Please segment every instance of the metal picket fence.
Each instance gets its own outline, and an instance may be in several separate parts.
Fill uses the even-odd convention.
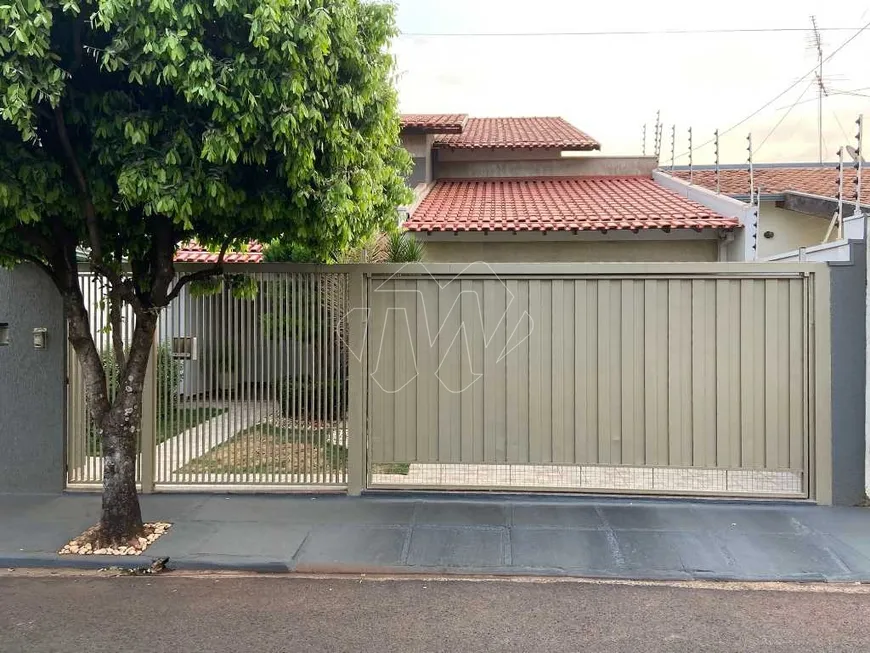
[[[248,273],[229,276],[218,293],[203,294],[189,285],[161,317],[155,341],[143,412],[138,471],[143,490],[197,487],[306,488],[345,487],[347,480],[347,356],[343,333],[347,296],[347,274],[326,272]],[[98,485],[102,475],[98,436],[86,410],[81,374],[74,354],[69,356],[68,486]],[[105,366],[112,361],[104,288],[95,276],[82,273],[82,285]],[[127,314],[124,323],[125,344],[132,331],[133,315]]]

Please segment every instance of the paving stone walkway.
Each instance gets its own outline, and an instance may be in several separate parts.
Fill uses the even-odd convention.
[[[870,510],[792,504],[531,497],[423,496],[259,496],[153,495],[141,497],[144,519],[174,522],[171,531],[150,548],[145,559],[57,556],[54,552],[68,540],[98,520],[100,497],[80,494],[63,496],[0,495],[0,566],[80,566],[103,567],[122,562],[136,565],[160,556],[170,556],[175,568],[313,572],[559,575],[613,578],[686,580],[697,579],[870,582]]]

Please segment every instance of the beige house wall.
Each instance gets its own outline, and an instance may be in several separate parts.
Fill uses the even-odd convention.
[[[564,156],[560,158],[533,158],[528,151],[510,152],[478,150],[460,153],[447,150],[436,150],[434,171],[436,179],[458,179],[536,177],[605,176],[639,176],[650,177],[656,166],[655,157],[622,156]]]
[[[718,240],[673,240],[620,242],[606,241],[599,242],[591,241],[505,242],[501,241],[479,242],[462,241],[457,236],[455,241],[425,241],[425,261],[430,262],[448,262],[461,263],[481,261],[494,263],[567,262],[714,262],[718,260]]]
[[[759,223],[758,228],[759,238],[758,252],[761,259],[796,250],[802,247],[809,247],[821,244],[829,225],[829,219],[812,216],[776,207],[775,202],[762,202],[759,213]],[[769,231],[773,233],[773,238],[765,238],[764,234]]]

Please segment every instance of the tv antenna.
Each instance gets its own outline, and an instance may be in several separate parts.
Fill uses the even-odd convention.
[[[810,17],[812,25],[812,45],[816,49],[818,61],[818,68],[816,74],[816,80],[818,87],[818,133],[819,163],[822,164],[824,159],[823,142],[823,100],[828,94],[825,84],[823,74],[823,64],[824,60],[822,39],[815,15]]]

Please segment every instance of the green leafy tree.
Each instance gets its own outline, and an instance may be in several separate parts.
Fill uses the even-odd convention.
[[[140,422],[143,379],[159,314],[188,283],[220,275],[225,251],[251,240],[297,242],[324,256],[353,246],[395,219],[395,207],[408,200],[403,178],[409,162],[398,141],[399,123],[389,43],[396,30],[392,5],[348,0],[11,0],[0,6],[0,264],[35,263],[51,277],[62,296],[69,325],[69,339],[83,366],[89,408],[102,436],[104,486],[100,533],[103,542],[122,542],[141,531],[142,520],[135,488],[135,444]],[[77,278],[77,251],[107,283],[121,391],[111,398]],[[178,243],[194,238],[220,252],[218,265],[178,277],[172,261]],[[136,320],[131,342],[120,341],[123,306],[131,307]]]

